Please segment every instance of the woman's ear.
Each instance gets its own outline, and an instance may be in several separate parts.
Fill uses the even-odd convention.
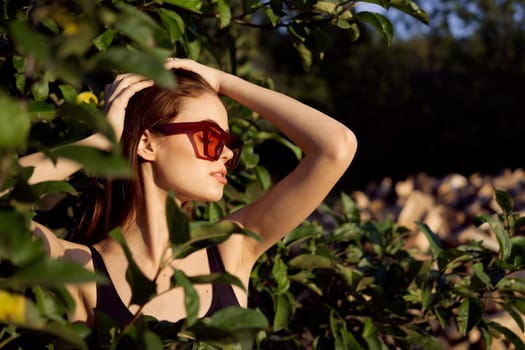
[[[157,146],[156,148],[156,139],[149,130],[145,130],[140,139],[137,148],[137,154],[142,158],[147,161],[151,161],[155,160]]]

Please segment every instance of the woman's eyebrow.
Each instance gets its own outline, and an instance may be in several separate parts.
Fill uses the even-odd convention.
[[[229,126],[227,129],[223,129],[217,122],[209,118],[205,119],[203,119],[203,121],[207,121],[212,123],[214,124],[222,130],[227,133],[230,134],[230,131]]]

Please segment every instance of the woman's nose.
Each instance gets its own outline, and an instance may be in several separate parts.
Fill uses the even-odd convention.
[[[225,161],[223,162],[225,163],[229,161],[229,160],[233,158],[234,154],[232,150],[226,146],[224,146],[222,150],[220,158]]]

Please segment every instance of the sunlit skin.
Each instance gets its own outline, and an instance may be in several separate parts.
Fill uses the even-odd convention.
[[[199,73],[221,95],[228,96],[260,115],[278,128],[304,151],[305,156],[293,171],[256,201],[228,215],[225,219],[234,221],[259,235],[262,243],[244,235],[233,235],[218,246],[226,270],[237,277],[247,287],[250,274],[257,259],[269,248],[304,220],[316,209],[351,163],[357,148],[355,136],[347,127],[319,111],[283,94],[258,86],[228,73],[185,59],[169,59],[166,64],[167,69],[182,69]],[[190,138],[186,134],[163,135],[147,130],[142,135],[136,151],[143,160],[140,167],[145,194],[143,209],[134,211],[122,228],[125,239],[141,269],[149,278],[153,278],[169,252],[169,235],[166,221],[165,202],[168,191],[175,190],[178,205],[190,200],[215,201],[221,198],[227,181],[225,164],[232,156],[232,151],[225,146],[219,159],[214,161],[197,158]],[[159,275],[157,289],[160,294],[146,305],[142,312],[162,320],[175,321],[185,317],[182,289],[175,289],[168,292],[171,267],[179,269],[190,275],[209,274],[206,251],[200,250],[185,258],[176,261]],[[118,75],[109,89],[107,117],[118,137],[122,134],[126,103],[133,94],[153,84],[144,78],[130,74]],[[217,95],[206,93],[198,97],[185,99],[182,111],[171,121],[175,122],[214,121],[224,130],[228,131],[228,117],[226,109]],[[108,237],[95,245],[103,257],[120,298],[128,305],[131,296],[131,290],[125,279],[127,261],[119,244]],[[73,260],[93,271],[93,266],[89,247],[59,239],[48,228],[33,222],[35,233],[43,237],[51,256]],[[56,164],[38,153],[21,158],[20,163],[24,166],[35,166],[30,182],[64,179],[81,168],[76,162],[60,159]],[[68,287],[78,305],[70,319],[91,324],[96,300],[95,284]],[[200,300],[199,316],[206,314],[211,302],[211,285],[196,285]],[[109,149],[112,145],[101,134],[95,134],[79,143],[102,149]],[[246,306],[248,297],[245,291],[233,287],[241,306]],[[137,311],[137,305],[129,305],[131,312]]]

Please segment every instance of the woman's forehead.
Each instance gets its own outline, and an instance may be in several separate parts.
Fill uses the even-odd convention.
[[[172,120],[175,122],[193,122],[205,120],[209,120],[216,123],[226,131],[228,128],[228,115],[224,105],[218,96],[210,94],[204,94],[200,96],[183,98],[179,114]]]

